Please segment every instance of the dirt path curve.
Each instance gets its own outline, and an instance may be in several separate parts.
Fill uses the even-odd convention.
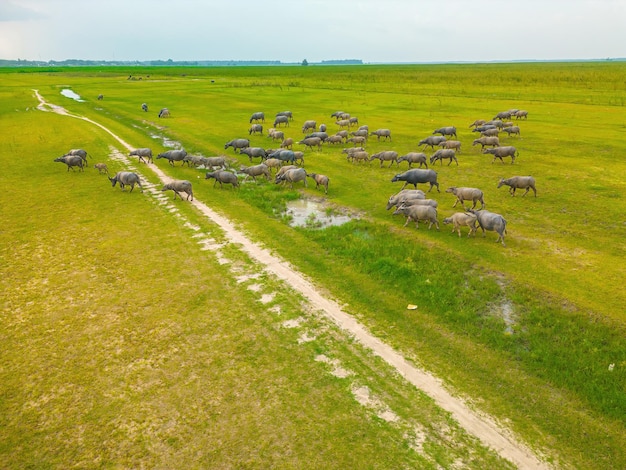
[[[498,425],[494,420],[471,409],[465,401],[450,394],[440,379],[406,361],[400,353],[374,336],[359,322],[341,309],[339,304],[323,296],[305,276],[291,267],[289,263],[273,254],[261,245],[250,240],[227,219],[214,211],[202,202],[195,199],[192,204],[208,218],[220,227],[231,242],[239,244],[241,249],[263,266],[265,270],[285,282],[304,296],[316,308],[324,312],[326,316],[398,371],[409,382],[429,396],[442,408],[451,413],[455,420],[469,433],[475,436],[485,445],[495,450],[501,456],[523,469],[541,470],[551,468],[527,447],[515,438],[510,431]],[[85,117],[69,113],[64,108],[46,102],[37,90],[33,90],[40,102],[39,109],[54,112],[87,121],[99,127],[108,133],[128,150],[135,149],[101,124]],[[165,183],[171,179],[154,164],[147,166]]]

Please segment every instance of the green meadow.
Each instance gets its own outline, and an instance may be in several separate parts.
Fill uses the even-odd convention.
[[[252,147],[278,147],[266,134],[277,112],[291,110],[294,118],[284,135],[301,141],[304,120],[326,123],[330,135],[339,129],[330,113],[340,110],[358,117],[360,125],[391,129],[392,141],[368,139],[366,151],[422,152],[417,143],[442,126],[456,126],[462,148],[457,164],[436,164],[440,189],[427,195],[437,200],[440,230],[410,223],[386,210],[387,199],[402,187],[390,179],[409,168],[347,161],[340,145],[305,151],[305,169],[331,177],[327,196],[310,180],[291,189],[261,179],[219,189],[203,170],[154,160],[168,176],[192,181],[195,197],[232,221],[243,233],[293,265],[378,337],[416,364],[441,378],[453,393],[502,424],[555,468],[626,468],[626,92],[625,62],[569,63],[193,68],[0,69],[1,181],[0,278],[2,324],[0,331],[0,468],[513,468],[511,464],[477,441],[427,397],[307,304],[290,286],[269,276],[187,201],[170,200],[167,206],[148,191],[122,191],[92,167],[95,162],[106,163],[111,174],[128,168],[114,153],[129,154],[114,137],[90,122],[37,109],[36,89],[49,102],[99,123],[136,148],[151,147],[156,158],[172,140],[194,155],[227,155],[235,169],[252,163],[223,145],[234,138],[250,138]],[[507,219],[506,247],[496,242],[495,232],[458,237],[442,219],[462,209],[445,190],[452,186],[480,187],[488,209]],[[482,154],[469,124],[512,108],[528,110],[528,120],[515,120],[521,136],[500,135],[500,145],[514,145],[520,153],[513,165]],[[290,226],[285,204],[300,197],[323,202],[326,213],[353,214],[351,222],[322,229]],[[538,194],[511,197],[507,187],[496,188],[500,177],[533,175]],[[83,173],[52,160],[73,148],[85,148],[91,156]],[[248,135],[250,115],[265,111],[264,135]],[[219,246],[228,263],[198,245],[199,233]],[[156,175],[132,156],[132,164],[147,182],[160,186]],[[385,420],[371,403],[384,403],[399,419]],[[352,374],[336,376],[323,358],[336,361]],[[373,396],[368,407],[354,398],[364,388]],[[66,88],[81,96],[82,103],[61,95]],[[170,109],[171,118],[156,117],[162,106]],[[236,271],[255,274],[249,281],[236,277]]]

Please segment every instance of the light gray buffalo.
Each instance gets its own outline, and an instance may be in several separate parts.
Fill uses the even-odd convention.
[[[402,161],[407,161],[409,165],[409,169],[411,169],[413,164],[419,164],[419,169],[423,165],[428,169],[427,158],[428,158],[426,154],[419,152],[410,152],[405,155],[398,157],[397,162],[398,166]]]
[[[459,237],[461,237],[461,233],[460,226],[469,226],[468,238],[473,234],[475,235],[476,230],[477,216],[474,214],[466,212],[458,212],[449,217],[443,219],[443,224],[452,224],[453,226],[452,233],[457,232]]]
[[[252,162],[252,158],[261,158],[261,160],[263,160],[267,158],[267,154],[264,148],[260,147],[248,147],[240,149],[240,154],[244,154],[248,156],[250,161],[251,162]]]
[[[516,147],[510,146],[505,146],[501,147],[497,147],[489,149],[483,149],[482,154],[490,154],[494,155],[492,162],[493,164],[499,158],[503,164],[504,162],[503,158],[507,157],[511,157],[511,164],[513,164],[518,153]]]
[[[387,140],[391,141],[391,131],[388,129],[378,129],[376,130],[371,132],[370,135],[374,135],[378,137],[377,138],[379,141],[381,137],[385,138],[385,140]]]
[[[214,186],[215,187],[218,181],[220,183],[220,187],[223,188],[223,183],[230,184],[234,187],[239,187],[239,182],[237,176],[233,173],[229,171],[223,170],[218,170],[211,172],[207,172],[204,179],[211,179],[211,178],[215,179]]]
[[[307,176],[312,178],[315,181],[316,185],[316,189],[319,189],[320,186],[323,186],[326,194],[328,193],[329,177],[325,175],[321,174],[313,173],[308,173]]]
[[[429,205],[407,205],[403,203],[394,211],[393,215],[397,215],[402,214],[406,217],[405,228],[412,219],[415,223],[416,227],[419,229],[419,221],[425,221],[429,223],[428,227],[429,231],[434,223],[438,231],[439,229],[439,224],[437,218],[437,209]]]
[[[289,126],[289,117],[285,115],[277,115],[273,124],[273,127],[277,127],[281,124],[284,124],[285,128]]]
[[[448,167],[454,160],[458,167],[458,160],[456,156],[456,151],[452,149],[438,149],[430,158],[430,163],[433,164],[437,162],[435,161],[440,161],[442,166],[444,159],[449,159]]]
[[[140,148],[130,151],[129,156],[137,156],[139,162],[149,163],[153,162],[153,157],[152,150],[149,148]]]
[[[424,145],[424,148],[428,146],[430,146],[434,151],[434,147],[440,145],[442,141],[443,142],[447,140],[446,137],[442,136],[436,136],[432,135],[425,138],[420,141],[419,140],[418,146]]]
[[[456,127],[452,126],[449,126],[445,127],[439,128],[433,131],[433,134],[439,134],[443,136],[449,135],[448,136],[456,137],[457,135],[456,130],[457,132]]]
[[[160,154],[158,154],[157,159],[161,159],[162,158],[167,159],[170,165],[175,166],[174,162],[179,161],[183,162],[184,158],[187,156],[187,152],[183,149],[179,150],[170,150]]]
[[[193,196],[192,185],[190,181],[186,180],[174,180],[164,185],[161,190],[162,191],[172,190],[174,193],[174,201],[177,195],[182,200],[181,192],[186,193],[187,195],[187,200],[191,199],[193,202]]]
[[[312,132],[316,130],[317,124],[315,120],[308,120],[303,123],[302,130],[303,133],[306,133],[310,131]]]
[[[385,161],[389,161],[388,167],[391,167],[394,163],[398,164],[398,152],[389,150],[385,151],[378,152],[372,155],[369,159],[370,162],[375,159],[379,159],[380,163],[380,167],[382,168]]]
[[[69,173],[70,167],[74,172],[74,167],[79,167],[80,171],[84,171],[84,160],[80,156],[76,155],[64,155],[66,156],[59,157],[54,159],[54,162],[61,162],[67,164],[67,170]]]
[[[249,178],[247,177],[252,177],[256,183],[256,176],[264,176],[269,182],[270,178],[270,173],[269,168],[265,163],[260,163],[260,164],[248,167],[241,167],[240,172],[245,174],[244,182]]]
[[[131,187],[130,192],[132,193],[135,185],[139,186],[143,193],[143,187],[142,187],[139,175],[133,172],[123,171],[119,171],[113,178],[109,177],[113,188],[118,183],[123,192],[126,185],[128,185]]]
[[[264,112],[256,112],[255,114],[254,112],[250,118],[249,122],[252,123],[253,121],[258,122],[258,121],[265,122],[265,116]]]
[[[249,139],[245,139],[241,138],[239,139],[235,139],[228,142],[224,145],[224,149],[229,149],[227,148],[232,147],[234,150],[236,154],[238,152],[237,151],[250,146],[250,142]]]
[[[504,185],[509,186],[509,192],[514,197],[516,189],[524,189],[526,190],[522,196],[525,196],[531,188],[534,192],[535,198],[537,195],[535,184],[535,179],[531,176],[515,176],[510,178],[501,178],[499,182],[497,187],[499,188]]]
[[[257,133],[261,135],[263,135],[263,126],[260,124],[252,124],[249,129],[249,134],[251,135]]]
[[[467,212],[476,215],[478,223],[483,232],[483,237],[486,237],[486,231],[493,231],[499,234],[497,241],[495,242],[501,241],[502,245],[506,247],[504,237],[506,233],[506,221],[502,215],[484,210],[469,209]]]
[[[293,189],[293,183],[302,181],[305,187],[308,187],[306,179],[307,175],[305,168],[293,168],[286,171],[281,175],[277,175],[275,179],[276,184],[283,182],[287,182],[290,184],[290,188]]]
[[[451,207],[455,207],[460,202],[465,210],[464,201],[473,201],[472,209],[476,208],[476,203],[481,202],[481,210],[485,206],[483,194],[483,191],[477,188],[467,187],[460,187],[452,186],[445,191],[448,193],[452,193],[456,198],[454,205]]]
[[[84,163],[84,166],[88,167],[87,157],[88,159],[89,154],[83,149],[71,149],[63,156],[77,156],[81,157]]]

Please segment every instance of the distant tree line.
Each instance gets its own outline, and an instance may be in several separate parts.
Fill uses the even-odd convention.
[[[115,61],[93,60],[70,59],[59,61],[54,60],[46,61],[35,61],[18,59],[16,60],[10,60],[0,59],[0,67],[48,67],[52,66],[56,67],[89,66],[127,66],[131,65],[144,66],[246,66],[294,65],[299,63],[292,63],[277,61],[266,61],[260,60],[256,61],[246,60],[208,60],[190,61],[160,60],[138,61]],[[317,63],[309,62],[305,58],[306,65],[358,65],[363,64],[362,60],[356,59],[323,60]]]

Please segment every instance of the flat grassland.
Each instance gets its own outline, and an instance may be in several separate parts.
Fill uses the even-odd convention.
[[[330,114],[342,109],[373,129],[390,128],[392,142],[369,138],[366,151],[422,152],[417,143],[439,127],[456,126],[462,146],[458,165],[436,164],[441,191],[428,194],[439,202],[440,231],[414,227],[385,209],[387,199],[401,187],[390,178],[408,168],[347,161],[339,146],[324,146],[322,151],[305,150],[305,169],[330,176],[329,194],[299,185],[292,189],[261,180],[221,189],[203,177],[206,171],[155,159],[155,165],[172,177],[193,181],[195,197],[232,220],[243,232],[291,263],[378,337],[445,381],[451,390],[505,425],[556,468],[626,468],[626,267],[626,157],[626,63],[603,63],[363,66],[347,67],[117,68],[0,70],[1,173],[0,288],[2,292],[0,436],[1,468],[171,468],[304,468],[380,468],[508,468],[512,466],[464,431],[448,414],[328,321],[285,285],[261,270],[185,201],[161,201],[154,192],[119,191],[92,167],[95,162],[107,163],[110,172],[127,169],[126,150],[104,130],[87,122],[37,110],[34,88],[49,101],[102,124],[135,147],[152,147],[155,158],[171,140],[195,155],[228,155],[235,168],[251,163],[223,145],[234,138],[250,138],[252,146],[277,147],[266,134],[277,111],[292,110],[294,119],[284,133],[298,142],[305,119],[327,124],[330,135],[339,129]],[[482,188],[488,209],[507,219],[506,247],[495,243],[495,233],[459,238],[442,220],[456,211],[450,185]],[[528,110],[528,120],[515,120],[521,136],[500,135],[501,145],[514,145],[520,153],[514,164],[495,162],[472,144],[471,122],[513,108]],[[300,197],[323,199],[327,212],[359,215],[347,224],[322,229],[289,227],[284,204]],[[498,179],[518,175],[534,175],[538,194],[512,197]],[[84,172],[70,171],[52,160],[72,148],[84,148],[92,155]],[[248,135],[249,117],[256,111],[265,111],[264,136]],[[153,173],[134,159],[132,163],[148,183],[159,183]],[[80,103],[59,94],[69,88],[83,99]],[[171,118],[156,117],[161,107],[169,107]]]

